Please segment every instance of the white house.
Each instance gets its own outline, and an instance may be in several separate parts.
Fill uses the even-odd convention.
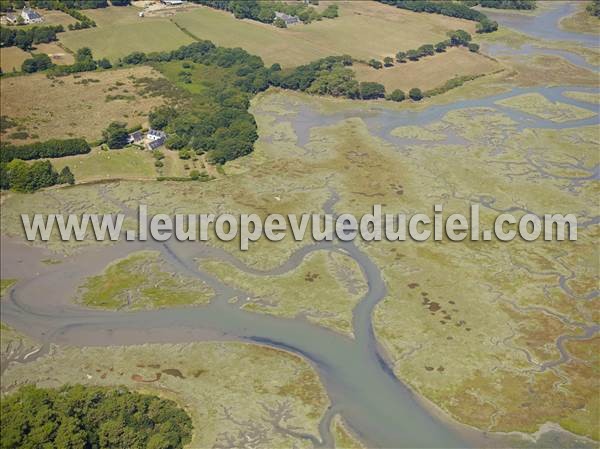
[[[44,19],[43,18],[40,14],[28,7],[24,7],[22,11],[21,16],[22,17],[25,24],[37,23],[41,23]]]
[[[164,5],[171,6],[182,5],[184,1],[180,0],[161,0],[161,3],[166,4]]]
[[[150,129],[146,135],[147,139],[151,141],[155,141],[166,138],[166,133],[162,131],[153,129]]]

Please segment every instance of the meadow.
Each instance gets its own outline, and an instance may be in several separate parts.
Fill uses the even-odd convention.
[[[145,78],[154,79],[162,78],[160,74],[148,66],[137,67],[100,72],[86,73],[53,79],[47,78],[45,74],[35,74],[26,76],[3,78],[0,82],[2,93],[0,100],[2,114],[19,123],[16,130],[28,133],[28,137],[16,143],[54,138],[83,137],[92,141],[101,138],[102,130],[112,121],[117,120],[125,122],[130,126],[146,124],[148,112],[154,107],[164,102],[161,98],[141,94],[142,87],[136,84],[136,80]],[[11,129],[2,137],[4,141],[10,140]]]
[[[7,47],[0,49],[0,67],[3,73],[6,73],[14,71],[20,71],[22,63],[27,59],[31,57],[31,55],[17,47]]]

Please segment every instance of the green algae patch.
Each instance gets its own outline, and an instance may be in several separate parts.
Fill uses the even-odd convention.
[[[111,309],[126,309],[130,310],[179,306],[207,303],[212,295],[212,290],[201,281],[165,271],[167,265],[162,261],[158,252],[146,251],[141,251],[110,264],[102,274],[88,278],[86,282],[81,288],[80,302],[87,306]]]
[[[192,416],[193,427],[192,440],[189,447],[198,448],[223,447],[246,447],[249,440],[255,449],[290,448],[309,449],[313,447],[311,441],[297,435],[305,433],[319,439],[319,423],[329,404],[329,400],[316,372],[306,361],[289,353],[260,346],[233,342],[221,343],[207,342],[181,345],[151,345],[99,348],[59,347],[49,355],[26,364],[13,364],[5,372],[2,378],[3,392],[11,392],[26,384],[35,384],[39,387],[58,387],[65,383],[102,386],[125,386],[132,390],[174,400]]]
[[[17,279],[7,278],[9,279],[0,279],[0,298],[4,297],[4,296],[12,286],[13,285],[17,282]]]
[[[552,102],[542,95],[537,93],[529,93],[497,101],[496,104],[508,107],[514,109],[548,120],[558,123],[589,118],[596,116],[595,112],[586,109],[560,102]]]

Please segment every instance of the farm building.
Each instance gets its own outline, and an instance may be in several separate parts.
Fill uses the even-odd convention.
[[[147,139],[151,141],[155,141],[166,138],[166,133],[162,131],[153,129],[150,129],[147,134]]]
[[[141,131],[136,131],[128,135],[128,143],[132,144],[139,143],[143,141],[143,135]]]
[[[300,23],[300,19],[296,16],[292,16],[281,12],[275,12],[275,15],[276,19],[280,19],[284,21],[286,25],[292,25]]]
[[[19,16],[17,16],[14,14],[7,14],[6,16],[6,20],[8,23],[9,24],[14,25],[18,23]]]
[[[165,132],[158,130],[150,129],[146,135],[146,143],[145,147],[149,150],[153,150],[162,146],[166,142],[167,136]]]
[[[165,5],[170,6],[182,5],[184,1],[180,0],[161,0],[161,3]]]
[[[146,143],[146,149],[151,151],[156,149],[160,147],[165,144],[166,138],[167,137],[162,137],[156,140],[151,140]]]
[[[43,18],[40,14],[28,7],[24,7],[22,11],[21,16],[22,17],[25,24],[38,23],[43,22]]]

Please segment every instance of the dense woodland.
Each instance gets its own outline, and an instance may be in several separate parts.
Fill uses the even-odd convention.
[[[36,161],[31,164],[29,164],[20,159],[15,159],[8,163],[0,162],[0,189],[4,190],[11,189],[18,192],[31,193],[41,188],[48,187],[59,184],[74,184],[75,180],[74,176],[68,166],[64,167],[59,173],[55,170],[50,161],[46,160],[42,161]]]
[[[131,392],[124,387],[110,388],[76,385],[53,389],[45,389],[32,386],[23,387],[16,393],[3,397],[0,418],[0,445],[1,449],[25,448],[71,448],[104,449],[124,448],[131,449],[180,449],[191,440],[192,420],[175,402],[150,395]]]

